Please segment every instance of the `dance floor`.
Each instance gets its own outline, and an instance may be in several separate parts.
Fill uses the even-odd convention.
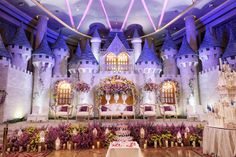
[[[148,148],[150,149],[142,150],[144,157],[206,157],[208,156],[203,156],[200,149],[202,148],[197,148],[193,150],[192,148],[160,148],[156,149],[152,148]],[[85,156],[92,157],[105,157],[107,149],[92,150],[91,148],[91,150],[87,150],[71,151],[68,150],[54,151],[47,156],[48,157],[87,157]]]

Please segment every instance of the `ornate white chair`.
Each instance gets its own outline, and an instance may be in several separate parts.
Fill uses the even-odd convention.
[[[166,116],[173,116],[177,118],[177,109],[175,104],[164,104],[160,105],[160,112],[162,116],[163,114],[163,116],[165,120]]]
[[[155,118],[156,114],[156,108],[155,104],[142,104],[144,105],[140,105],[140,114],[144,117],[142,118],[149,117],[153,117],[154,116]]]
[[[93,117],[94,111],[93,110],[93,106],[89,104],[80,104],[76,106],[76,121],[78,117],[87,117],[89,121],[90,117]]]
[[[54,105],[51,107],[55,115],[55,117],[56,119],[60,117],[66,117],[67,119],[68,120],[72,113],[73,107],[74,106],[66,104],[64,105],[56,105],[58,104]]]
[[[130,116],[134,116],[134,120],[135,118],[135,107],[132,105],[126,105],[125,109],[124,109],[122,117],[123,116],[127,117]]]

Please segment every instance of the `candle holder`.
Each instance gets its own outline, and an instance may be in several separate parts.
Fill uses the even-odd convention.
[[[96,146],[92,145],[92,149],[95,149],[95,147]]]
[[[168,140],[165,140],[165,147],[169,147],[169,145]]]
[[[21,145],[19,148],[19,152],[22,152],[23,151],[23,147]]]
[[[66,144],[64,142],[63,146],[63,150],[67,149],[66,148]]]
[[[30,150],[30,145],[28,143],[27,148],[27,152],[31,151]]]
[[[196,141],[193,141],[192,144],[192,145],[195,149],[196,145]]]
[[[42,150],[42,146],[40,145],[38,145],[38,152],[41,152]]]
[[[154,148],[157,148],[157,141],[154,141]]]
[[[171,141],[171,147],[174,147],[174,143],[175,142]]]
[[[77,147],[77,143],[74,143],[74,148],[76,151]]]

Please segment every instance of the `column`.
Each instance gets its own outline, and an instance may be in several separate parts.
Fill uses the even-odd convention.
[[[185,20],[186,34],[187,40],[191,48],[195,51],[197,50],[197,43],[196,32],[195,21],[194,21],[196,17],[193,15],[189,15],[183,19]]]
[[[47,32],[47,23],[49,18],[47,16],[43,15],[39,15],[37,16],[38,22],[36,28],[36,32],[37,30],[36,34],[35,47],[36,49],[40,44],[44,36],[45,32]]]

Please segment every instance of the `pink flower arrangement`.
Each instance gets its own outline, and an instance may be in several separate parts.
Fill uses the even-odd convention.
[[[90,86],[86,83],[82,82],[78,82],[75,87],[76,90],[80,92],[89,92],[90,88]]]
[[[145,92],[146,91],[154,91],[158,90],[158,85],[155,83],[145,83],[143,88]]]

